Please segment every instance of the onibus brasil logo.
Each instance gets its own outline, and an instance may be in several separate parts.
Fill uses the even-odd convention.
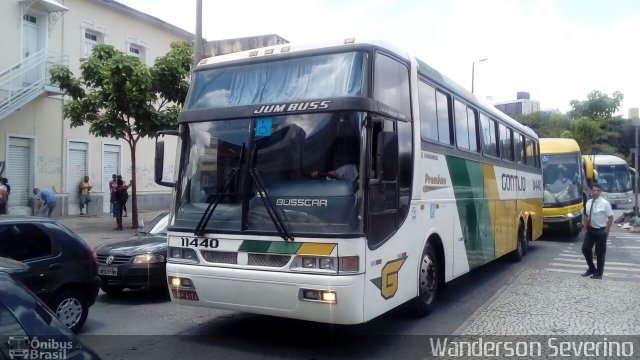
[[[10,359],[67,359],[67,352],[73,348],[73,343],[70,341],[61,341],[55,338],[39,339],[36,337],[31,338],[28,336],[9,336],[8,340],[9,356]]]

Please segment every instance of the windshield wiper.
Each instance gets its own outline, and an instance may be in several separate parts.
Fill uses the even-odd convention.
[[[218,188],[218,190],[214,196],[210,197],[209,203],[202,216],[199,222],[194,230],[194,235],[201,237],[205,236],[205,230],[208,223],[210,219],[216,208],[222,199],[223,195],[225,194],[231,183],[235,178],[243,161],[245,148],[245,146],[243,143],[239,156],[238,166],[231,168],[223,181],[223,185]]]
[[[275,227],[279,234],[285,241],[288,240],[294,241],[294,237],[289,233],[285,223],[281,218],[277,210],[270,200],[269,196],[256,168],[250,168],[250,174],[256,186],[259,195]]]

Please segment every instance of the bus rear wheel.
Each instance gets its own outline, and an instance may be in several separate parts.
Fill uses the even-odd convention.
[[[419,272],[418,281],[418,295],[415,299],[416,310],[416,315],[421,316],[425,316],[431,313],[434,307],[439,288],[439,284],[438,261],[435,250],[431,244],[427,243],[422,255]]]
[[[517,237],[517,247],[511,254],[511,260],[514,262],[518,262],[522,260],[523,256],[527,253],[528,247],[528,241],[525,235],[525,231],[524,226],[521,221],[518,228]]]

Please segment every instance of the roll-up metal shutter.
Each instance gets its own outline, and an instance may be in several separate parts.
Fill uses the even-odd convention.
[[[10,137],[8,142],[7,167],[7,174],[8,182],[11,187],[11,191],[8,206],[11,214],[30,214],[29,203],[29,199],[32,192],[34,167],[33,160],[33,139],[25,138]]]
[[[110,197],[109,188],[109,183],[112,178],[112,174],[120,174],[120,149],[121,149],[119,145],[111,145],[105,144],[103,150],[104,148],[103,159],[103,171],[102,188],[105,195],[103,206],[103,212],[108,213],[110,210],[110,205],[109,201]]]
[[[79,214],[79,185],[84,176],[88,175],[87,162],[88,144],[83,142],[77,142],[69,141],[68,156],[67,187],[69,208],[68,209],[69,215],[75,215]]]

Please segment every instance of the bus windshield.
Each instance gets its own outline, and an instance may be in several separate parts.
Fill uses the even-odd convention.
[[[598,174],[597,182],[602,188],[603,192],[614,193],[618,193],[632,191],[631,177],[627,166],[622,164],[618,165],[596,165],[595,168]]]
[[[175,226],[191,228],[200,220],[209,203],[216,202],[216,207],[205,228],[207,232],[233,232],[251,231],[259,233],[276,232],[278,225],[269,212],[275,210],[290,234],[338,235],[362,235],[362,191],[359,185],[362,112],[337,112],[278,116],[192,123],[188,125],[189,135],[185,150],[188,154],[177,195],[179,208],[176,214]]]
[[[582,201],[581,190],[582,172],[581,174],[580,158],[578,154],[557,154],[555,155],[542,155],[543,182],[544,184],[544,203],[545,207],[559,207]]]
[[[226,107],[262,104],[324,98],[348,96],[362,96],[366,95],[365,80],[365,71],[367,54],[363,52],[346,52],[342,53],[319,55],[238,66],[213,68],[195,72],[192,86],[185,105],[185,110],[208,109]]]

